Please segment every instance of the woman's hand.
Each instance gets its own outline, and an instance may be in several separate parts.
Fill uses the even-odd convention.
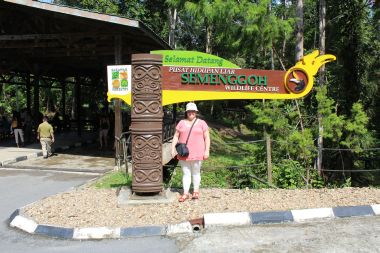
[[[208,159],[209,157],[209,152],[207,149],[204,154],[204,159]]]
[[[204,159],[208,159],[209,158],[210,146],[210,136],[208,128],[204,133],[205,147]]]
[[[176,148],[176,144],[178,143],[179,136],[179,132],[177,129],[176,132],[174,134],[172,142],[171,151],[172,158],[174,158],[177,154]]]

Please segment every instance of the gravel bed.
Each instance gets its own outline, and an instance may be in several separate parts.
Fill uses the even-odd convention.
[[[39,223],[65,227],[96,227],[100,226],[117,227],[123,227],[173,224],[196,218],[202,218],[204,213],[223,212],[238,212],[249,211],[249,212],[299,209],[344,206],[367,205],[380,204],[380,189],[370,188],[315,189],[307,190],[262,189],[258,190],[247,189],[243,190],[227,189],[201,189],[201,196],[199,200],[189,200],[183,203],[175,202],[168,204],[148,204],[121,208],[117,206],[117,192],[113,189],[97,189],[90,187],[86,187],[50,196],[24,207],[25,214]]]

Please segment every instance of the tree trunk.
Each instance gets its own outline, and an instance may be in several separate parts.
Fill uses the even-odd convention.
[[[303,29],[304,31],[303,4],[303,0],[297,0],[296,14],[297,22],[296,46],[295,55],[295,60],[298,61],[303,57],[304,41],[304,36]],[[298,100],[295,100],[296,105],[298,114],[299,115],[301,131],[302,135],[304,132],[304,127],[303,120],[301,112],[299,105]],[[310,169],[309,164],[307,160],[307,157],[305,155],[306,176],[306,187],[309,188],[310,174]]]
[[[284,38],[282,44],[282,48],[280,54],[281,52],[281,56],[284,60],[285,57],[286,47],[286,33],[285,31]],[[284,16],[281,18],[284,20],[288,19],[287,18],[286,13],[287,5],[287,1],[285,0],[283,0],[283,4],[282,2],[285,11],[284,12]]]
[[[326,4],[325,0],[320,0],[319,3],[319,50],[321,55],[326,53],[325,52],[325,28],[326,8]],[[322,166],[323,152],[322,154],[323,146],[323,115],[319,113],[318,114],[318,148],[318,153],[317,164],[318,174],[321,175],[322,173]],[[319,72],[319,86],[323,88],[325,81],[325,67],[326,66],[322,65]]]
[[[169,40],[169,44],[174,50],[175,48],[175,33],[177,18],[177,9],[175,8],[169,8]]]
[[[211,54],[212,54],[212,45],[211,41],[212,35],[212,25],[208,23],[207,18],[206,20],[206,53]],[[210,114],[213,119],[214,111],[214,100],[212,100],[211,103]]]
[[[275,67],[274,64],[274,53],[273,40],[271,40],[271,46],[272,44],[270,53],[271,59],[270,59],[271,61],[271,68],[273,71]],[[269,8],[269,13],[271,13],[272,9],[272,5],[270,1],[269,5],[268,10]]]
[[[303,0],[297,0],[296,16],[297,20],[297,26],[296,45],[296,53],[295,58],[296,62],[302,58],[303,56],[303,43],[304,39],[303,28],[304,25],[303,20]],[[300,120],[300,125],[303,133],[304,129],[302,117],[297,99],[295,101]]]
[[[297,61],[303,57],[303,52],[304,36],[303,31],[304,27],[303,10],[303,0],[297,0],[296,15],[297,20],[297,24],[296,45],[296,56],[295,60]]]
[[[212,41],[211,43],[212,35],[212,26],[211,24],[207,24],[206,27],[206,53],[211,54],[212,54]]]

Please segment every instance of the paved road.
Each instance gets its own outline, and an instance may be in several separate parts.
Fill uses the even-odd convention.
[[[327,220],[309,223],[299,224],[269,224],[251,227],[222,229],[214,229],[206,231],[200,236],[191,241],[184,239],[181,248],[183,253],[187,252],[191,253],[208,252],[258,252],[262,253],[266,252],[277,253],[283,252],[312,253],[331,253],[363,252],[373,253],[380,252],[380,216],[374,216],[370,217],[353,217],[341,219]]]
[[[42,198],[71,188],[82,184],[95,176],[72,173],[66,173],[39,171],[7,170],[0,167],[0,221],[0,244],[2,253],[23,253],[27,252],[34,253],[69,252],[89,252],[93,253],[102,252],[111,252],[115,253],[120,252],[179,252],[174,239],[170,239],[158,237],[117,240],[83,241],[60,240],[30,235],[8,227],[7,220],[10,214],[17,208],[38,200]]]

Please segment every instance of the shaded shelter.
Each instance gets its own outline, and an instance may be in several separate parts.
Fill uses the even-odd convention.
[[[140,53],[148,53],[152,50],[169,49],[171,47],[150,29],[140,21],[58,5],[29,0],[1,0],[0,5],[0,83],[19,85],[26,85],[27,108],[37,114],[40,110],[40,88],[45,87],[60,89],[62,93],[61,114],[65,115],[66,87],[69,84],[75,85],[75,117],[73,121],[77,126],[79,135],[83,126],[85,117],[83,113],[82,102],[84,90],[104,93],[104,106],[108,108],[106,97],[107,86],[106,81],[106,65],[131,64],[131,54]],[[122,130],[121,122],[120,101],[116,100],[114,105],[115,115],[115,135],[119,136]]]

